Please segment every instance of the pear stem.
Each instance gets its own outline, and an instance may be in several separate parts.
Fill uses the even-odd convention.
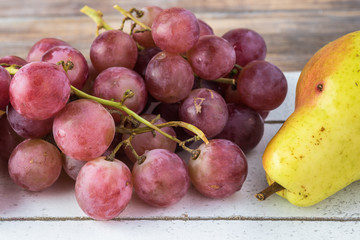
[[[285,189],[285,188],[276,182],[273,182],[273,183],[263,190],[255,195],[255,196],[258,200],[263,201],[273,194],[277,192]]]

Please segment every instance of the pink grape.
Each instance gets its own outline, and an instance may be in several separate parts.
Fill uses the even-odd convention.
[[[96,70],[100,72],[110,67],[125,67],[131,69],[135,66],[136,61],[137,57],[137,47],[135,42],[130,35],[122,31],[118,30],[110,30],[102,33],[94,40],[90,48],[90,58],[93,65]]]
[[[255,60],[245,66],[240,73],[237,79],[237,88],[241,101],[248,106],[258,111],[269,111],[274,109],[281,105],[285,98],[287,93],[287,81],[282,71],[274,65],[266,61]]]
[[[187,192],[190,185],[190,180],[186,164],[179,156],[165,149],[155,149],[146,152],[144,155],[146,158],[144,162],[140,164],[139,163],[135,163],[132,171],[134,188],[138,196],[144,201],[152,206],[161,207],[166,207],[175,204],[183,198]]]
[[[41,39],[34,44],[29,51],[26,60],[28,62],[33,62],[40,61],[43,54],[50,49],[56,46],[70,46],[68,43],[62,40],[55,38],[44,38],[42,39]]]
[[[189,123],[197,127],[204,132],[207,138],[213,138],[222,131],[226,124],[228,119],[228,112],[225,100],[223,99],[221,95],[216,92],[212,90],[203,88],[193,90],[186,99],[184,99],[180,107],[179,112],[180,119],[185,122]]]
[[[62,157],[58,149],[53,145],[41,139],[26,139],[17,146],[13,151],[10,157],[8,167],[10,176],[15,183],[25,189],[31,191],[41,191],[51,186],[58,178],[61,172],[62,166]]]
[[[12,65],[14,64],[19,66],[23,66],[28,63],[27,61],[20,57],[16,56],[4,56],[6,57],[1,57],[0,60],[0,64],[7,64]]]
[[[154,134],[151,132],[145,132],[147,133],[142,133],[134,136],[131,141],[131,145],[132,145],[136,153],[140,156],[149,150],[156,149],[166,149],[172,152],[174,152],[176,148],[176,142],[168,138],[157,132]],[[176,133],[172,127],[165,127],[160,129],[172,136],[176,137]],[[136,162],[136,158],[132,153],[129,148],[125,148],[125,153],[128,157],[130,159],[134,162]],[[143,114],[140,116],[148,121],[152,121],[156,116],[151,114]],[[167,122],[163,118],[159,118],[154,124],[161,124]],[[123,136],[123,140],[127,139],[130,135],[124,134]],[[139,128],[146,127],[142,122],[139,126]]]
[[[6,115],[7,114],[4,114],[0,116],[0,160],[7,163],[12,151],[18,144],[24,140],[21,136],[17,135],[8,122]]]
[[[246,106],[232,103],[228,104],[227,105],[229,113],[229,118],[223,130],[216,138],[227,139],[235,143],[240,147],[242,151],[247,152],[254,148],[260,141],[264,133],[264,123],[263,119],[258,112]]]
[[[102,155],[110,145],[115,135],[115,126],[113,118],[107,110],[100,104],[92,100],[80,99],[69,103],[60,113],[56,115],[53,125],[53,134],[57,145],[63,153],[73,158],[84,161],[89,161]]]
[[[69,60],[73,63],[73,67],[66,72],[70,81],[70,84],[79,89],[80,89],[84,86],[88,76],[88,65],[85,58],[80,51],[74,48],[67,46],[58,46],[49,50],[42,55],[41,61],[48,62],[56,64],[63,60],[66,64]]]
[[[173,53],[183,53],[189,50],[198,41],[199,37],[200,30],[199,25],[197,19],[193,13],[183,8],[176,7],[172,7],[164,10],[156,17],[152,25],[152,36],[155,43],[158,47],[165,51]]]
[[[77,177],[75,187],[75,193],[76,199],[81,209],[89,216],[94,219],[101,220],[109,220],[115,218],[126,208],[131,198],[133,189],[131,172],[127,166],[119,160],[109,161],[105,160],[105,157],[99,157],[92,161],[86,163],[81,169]]]
[[[229,42],[222,38],[214,35],[206,35],[199,38],[197,42],[186,54],[189,62],[195,74],[197,74],[201,78],[208,80],[214,80],[218,78],[222,77],[226,75],[231,71],[234,66],[236,58],[235,51],[233,47],[229,43]]]
[[[139,74],[132,70],[122,67],[112,67],[105,70],[99,74],[95,80],[93,87],[93,95],[102,98],[119,102],[123,98],[124,94],[127,90],[131,90],[135,95],[125,100],[124,105],[133,111],[139,113],[143,111],[147,102],[147,92],[144,80]],[[121,120],[118,114],[113,114],[114,119],[118,122]]]
[[[0,66],[0,110],[2,110],[4,111],[9,102],[9,89],[10,85],[11,77],[8,71],[4,68]]]
[[[198,21],[200,32],[200,37],[206,35],[214,35],[213,29],[212,29],[210,25],[209,25],[205,22],[202,20],[198,19]]]
[[[189,160],[189,172],[191,181],[197,190],[206,197],[213,198],[224,198],[229,196],[240,190],[247,176],[248,168],[246,157],[240,148],[234,143],[228,140],[222,139],[211,139],[208,144],[203,143],[198,148],[200,151],[198,158]]]
[[[45,62],[34,62],[25,65],[15,74],[11,81],[9,91],[11,104],[16,111],[29,119],[40,120],[51,118],[65,106],[70,96],[70,83],[65,71],[61,70],[57,65]]]
[[[222,37],[228,41],[234,47],[236,54],[236,63],[241,66],[245,67],[244,66],[252,61],[257,60],[264,60],[266,56],[267,49],[266,44],[262,36],[256,32],[250,29],[242,28],[233,29],[224,34]]]
[[[53,123],[53,118],[49,118],[44,120],[34,120],[27,118],[20,114],[10,105],[9,104],[7,111],[7,118],[9,123],[15,132],[19,135],[25,138],[39,138],[43,137],[49,133],[51,132]]]
[[[191,67],[187,61],[183,59],[180,55],[167,52],[160,52],[153,57],[148,64],[146,71],[145,78],[147,88],[150,94],[156,99],[162,102],[169,103],[174,103],[179,101],[185,98],[190,92],[192,88],[194,81],[194,76]]]
[[[134,34],[132,35],[135,41],[139,43],[142,47],[147,48],[155,47],[156,46],[152,37],[151,31],[142,32],[140,33],[136,33],[136,31],[143,29],[141,26],[137,25],[134,29]],[[143,11],[143,16],[137,19],[144,24],[149,27],[151,27],[155,18],[156,18],[159,13],[163,11],[163,9],[159,7],[155,6],[147,6],[139,10]]]

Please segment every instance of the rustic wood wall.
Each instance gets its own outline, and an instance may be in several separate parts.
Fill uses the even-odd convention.
[[[233,28],[243,27],[250,28],[260,33],[264,38],[268,47],[267,60],[277,65],[284,71],[297,71],[302,69],[304,65],[314,52],[326,43],[339,37],[344,34],[360,29],[360,0],[220,0],[155,0],[151,1],[139,0],[126,1],[100,0],[62,0],[58,1],[36,0],[23,1],[19,0],[0,0],[0,56],[15,55],[26,57],[28,49],[38,40],[43,37],[57,37],[69,42],[87,57],[90,44],[94,37],[94,23],[78,11],[86,4],[103,12],[108,23],[115,27],[120,25],[122,15],[111,7],[116,3],[126,9],[133,7],[141,8],[147,5],[157,5],[165,8],[173,6],[181,6],[193,11],[197,17],[203,19],[211,25],[218,36]]]

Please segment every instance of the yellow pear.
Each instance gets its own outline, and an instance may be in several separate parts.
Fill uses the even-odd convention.
[[[265,191],[265,195],[272,191],[287,199],[291,203],[298,206],[311,206],[325,199],[355,181],[360,179],[360,30],[346,35],[324,46],[313,56],[305,66],[299,78],[296,89],[295,110],[290,116],[267,146],[263,155],[263,164],[270,187]],[[263,192],[257,195],[258,199],[266,197]]]

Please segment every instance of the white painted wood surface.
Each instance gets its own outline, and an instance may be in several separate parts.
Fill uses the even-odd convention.
[[[267,186],[264,171],[262,167],[261,157],[267,143],[274,135],[281,125],[278,121],[283,121],[293,112],[296,83],[300,72],[290,72],[286,74],[289,85],[288,95],[282,106],[270,113],[265,126],[265,134],[259,145],[253,150],[247,154],[249,169],[248,177],[241,191],[226,199],[216,200],[205,198],[191,188],[186,196],[176,205],[166,208],[156,208],[146,205],[134,194],[130,204],[119,217],[111,221],[94,221],[87,217],[77,205],[74,194],[74,181],[63,174],[53,187],[43,192],[34,193],[23,190],[12,182],[5,168],[0,165],[0,240],[27,239],[33,240],[52,239],[198,239],[358,239],[360,232],[359,224],[360,218],[360,201],[357,197],[360,187],[360,182],[356,182],[315,206],[304,208],[293,206],[284,199],[276,195],[263,202],[257,201],[254,196],[255,193]]]

